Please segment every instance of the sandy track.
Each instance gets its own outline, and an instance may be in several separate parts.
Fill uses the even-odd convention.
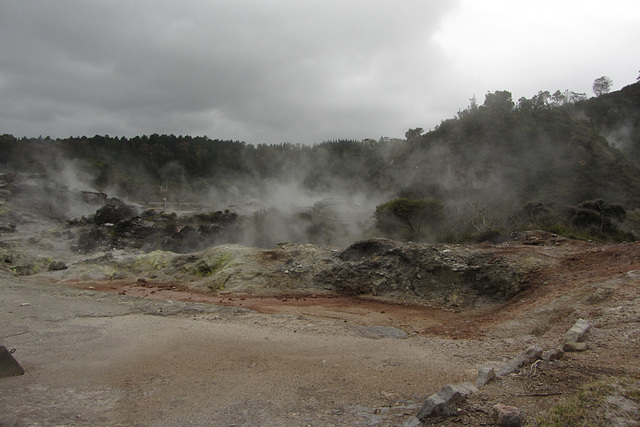
[[[70,289],[31,280],[3,277],[0,289],[0,321],[3,326],[0,336],[3,345],[16,349],[15,357],[27,371],[24,376],[0,379],[0,413],[4,418],[15,417],[29,425],[393,425],[416,412],[422,399],[446,383],[473,380],[478,361],[468,357],[459,357],[467,342],[429,339],[415,335],[405,339],[367,338],[366,330],[346,321],[301,316],[269,315],[205,305],[184,304],[180,306],[160,300],[152,301],[88,291]]]

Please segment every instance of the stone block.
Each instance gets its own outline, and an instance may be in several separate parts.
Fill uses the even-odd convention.
[[[540,346],[532,345],[526,349],[523,353],[516,357],[512,359],[503,366],[498,369],[497,375],[498,377],[506,375],[514,372],[524,365],[532,363],[541,357],[543,350]]]
[[[494,367],[480,367],[478,370],[478,374],[475,383],[475,387],[481,387],[487,384],[491,381],[496,378],[496,373]]]
[[[581,341],[586,333],[590,329],[590,325],[585,319],[579,318],[575,323],[567,332],[565,336],[565,343],[573,342],[577,342]]]
[[[561,359],[563,357],[564,353],[564,352],[563,348],[554,348],[543,352],[542,356],[541,356],[543,360],[549,361]]]
[[[493,407],[493,411],[494,419],[496,425],[502,427],[520,427],[523,423],[523,417],[521,411],[516,407],[498,404]]]
[[[586,343],[582,342],[566,342],[563,346],[563,350],[567,352],[579,352],[587,350],[588,347]]]

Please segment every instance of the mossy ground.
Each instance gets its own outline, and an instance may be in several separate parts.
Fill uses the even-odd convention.
[[[589,426],[608,426],[613,425],[612,415],[631,422],[624,425],[640,425],[637,417],[640,415],[640,381],[613,377],[606,380],[596,381],[583,385],[577,393],[538,415],[533,424],[542,427]]]

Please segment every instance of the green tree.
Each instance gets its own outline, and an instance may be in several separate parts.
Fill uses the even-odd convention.
[[[398,198],[388,202],[378,205],[375,212],[376,228],[381,231],[394,237],[420,238],[425,236],[425,229],[432,229],[440,224],[443,218],[443,205],[441,201],[436,199],[416,199]]]
[[[592,88],[595,95],[598,97],[609,92],[613,83],[611,79],[607,76],[603,76],[596,79],[593,84]]]
[[[2,153],[0,160],[0,164],[4,163],[8,163],[12,160],[14,149],[17,143],[16,138],[9,134],[0,135],[0,153]]]
[[[528,218],[531,224],[536,224],[544,216],[549,214],[549,209],[541,202],[528,202],[523,206],[523,211]]]
[[[595,228],[601,233],[612,233],[618,230],[615,222],[623,222],[626,217],[626,210],[622,205],[615,203],[610,204],[602,199],[586,201],[579,204],[575,210],[572,222],[573,225],[580,228]]]
[[[410,129],[405,133],[405,137],[407,141],[412,142],[420,139],[424,131],[423,129],[418,127],[414,129]]]
[[[506,112],[511,111],[514,107],[514,103],[512,99],[512,94],[508,91],[496,91],[493,93],[487,93],[485,96],[485,100],[483,104],[484,107],[491,111],[502,112]]]
[[[551,95],[551,99],[554,105],[560,106],[565,104],[568,100],[566,94],[566,93],[559,91],[561,90],[557,90]]]

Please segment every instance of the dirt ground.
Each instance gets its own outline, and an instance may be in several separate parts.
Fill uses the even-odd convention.
[[[636,243],[609,245],[573,241],[562,245],[529,245],[516,243],[487,248],[496,258],[517,250],[548,261],[529,278],[530,288],[507,302],[477,309],[424,307],[416,305],[387,303],[373,299],[308,294],[260,297],[243,294],[198,292],[180,283],[155,283],[151,280],[78,281],[61,285],[49,274],[22,276],[0,271],[0,344],[17,351],[13,354],[27,372],[21,376],[0,378],[0,425],[67,426],[75,425],[136,426],[232,425],[289,426],[397,426],[414,417],[427,397],[445,385],[475,380],[479,366],[500,366],[534,343],[548,350],[562,345],[564,334],[579,317],[587,320],[592,327],[586,338],[588,351],[567,353],[560,360],[542,361],[490,382],[461,406],[456,417],[427,419],[427,425],[484,425],[492,423],[491,406],[500,403],[519,407],[530,425],[537,413],[571,396],[584,383],[612,378],[640,379],[640,245]],[[601,425],[637,425],[638,405],[610,407]]]
[[[0,412],[5,419],[13,417],[28,425],[395,425],[418,410],[423,396],[435,391],[442,383],[472,379],[476,363],[470,358],[453,356],[465,349],[468,343],[422,337],[398,338],[393,329],[367,328],[359,324],[341,320],[299,315],[266,315],[251,311],[196,303],[173,303],[162,300],[142,301],[138,298],[71,289],[25,279],[2,282],[2,343],[17,350],[14,355],[26,371],[26,375],[0,379]]]

